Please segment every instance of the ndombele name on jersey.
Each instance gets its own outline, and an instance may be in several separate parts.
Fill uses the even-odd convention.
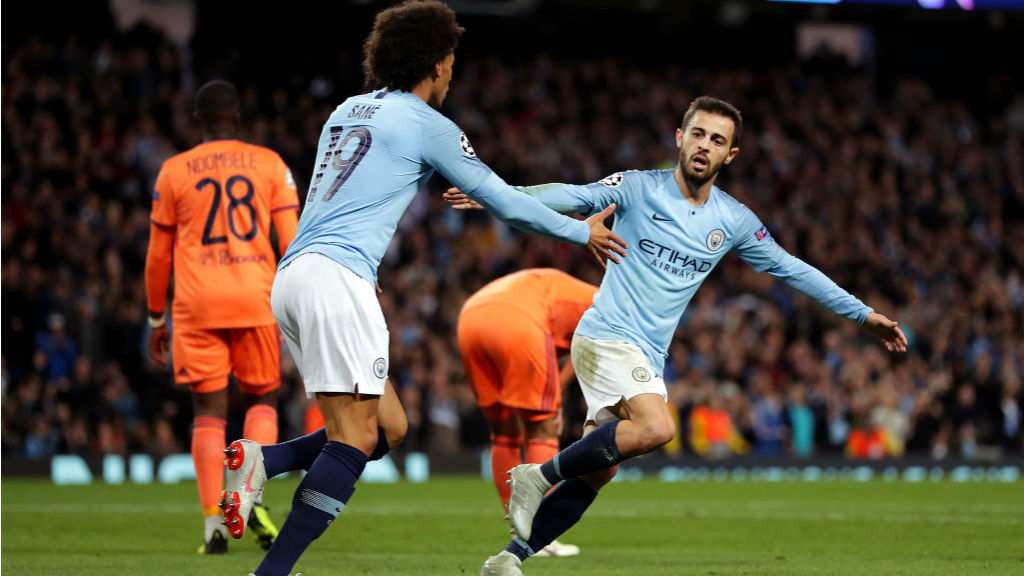
[[[208,171],[222,169],[251,169],[255,168],[255,154],[251,152],[235,151],[229,151],[198,156],[187,161],[186,166],[189,175],[197,175]]]

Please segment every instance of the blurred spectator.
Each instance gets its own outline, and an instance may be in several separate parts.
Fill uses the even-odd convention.
[[[45,366],[46,377],[50,380],[56,380],[68,377],[73,364],[77,358],[78,352],[75,343],[68,338],[65,329],[65,321],[63,315],[57,312],[52,312],[49,316],[47,322],[48,331],[39,334],[36,338],[36,354],[41,355],[39,361],[40,367]]]
[[[881,434],[885,455],[892,456],[902,456],[905,451],[907,437],[910,429],[909,417],[904,413],[898,405],[898,398],[895,389],[884,381],[879,387],[879,402],[872,410],[870,417],[872,430]]]
[[[806,398],[807,394],[805,386],[801,384],[796,384],[790,387],[788,404],[786,410],[786,417],[789,423],[791,445],[790,447],[793,454],[799,457],[810,457],[814,451],[814,413],[808,405]]]
[[[753,450],[755,454],[766,456],[778,456],[783,454],[785,443],[788,435],[785,424],[784,409],[781,397],[766,380],[755,381],[757,398],[754,402],[752,410],[752,423],[754,440],[753,445]]]
[[[689,428],[690,445],[696,453],[710,459],[720,459],[736,454],[745,454],[749,452],[750,446],[741,436],[731,414],[725,409],[722,397],[719,392],[712,387],[705,387],[703,392],[707,394],[706,398],[695,402],[696,406],[690,411]],[[735,393],[727,387],[727,393]]]

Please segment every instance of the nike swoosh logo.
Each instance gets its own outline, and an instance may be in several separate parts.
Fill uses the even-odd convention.
[[[657,213],[652,213],[652,219],[656,221],[664,221],[669,222],[667,221],[672,221],[672,219],[659,216]]]
[[[258,491],[251,487],[251,480],[255,471],[256,466],[254,465],[251,470],[246,480],[245,486],[246,492],[254,492]]]

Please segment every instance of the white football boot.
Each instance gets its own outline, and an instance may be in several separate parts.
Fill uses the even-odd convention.
[[[554,557],[575,556],[580,554],[580,548],[576,545],[564,543],[554,540],[542,549],[534,554],[534,557]]]
[[[507,472],[512,477],[507,482],[511,487],[511,491],[508,510],[510,523],[517,534],[524,540],[529,540],[532,530],[533,519],[545,495],[551,486],[544,477],[540,470],[540,464],[520,464]]]
[[[522,572],[520,568],[521,563],[517,557],[507,552],[502,552],[497,555],[489,557],[483,565],[478,576],[522,576]]]
[[[228,470],[225,489],[219,504],[224,514],[224,522],[232,538],[239,539],[244,535],[247,522],[254,505],[261,499],[263,489],[267,480],[261,445],[253,441],[244,439],[232,442],[224,451],[227,456],[224,463]]]

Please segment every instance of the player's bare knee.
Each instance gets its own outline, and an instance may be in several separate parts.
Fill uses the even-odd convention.
[[[675,425],[671,418],[657,419],[645,424],[642,442],[642,449],[646,452],[652,451],[668,443],[675,437],[676,431]]]

